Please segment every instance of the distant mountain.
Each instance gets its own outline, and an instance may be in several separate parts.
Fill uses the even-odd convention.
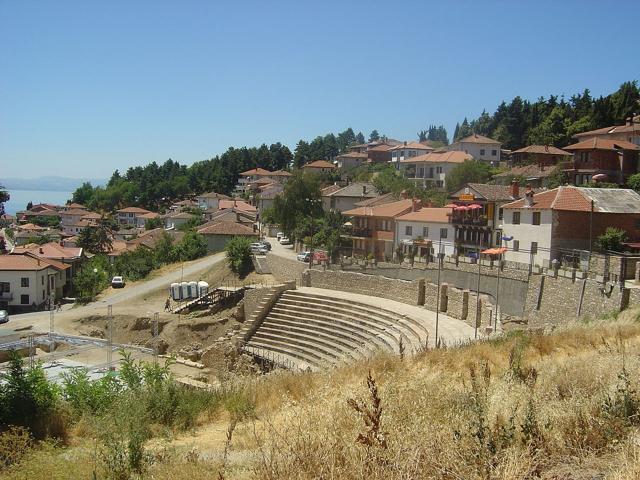
[[[104,179],[78,178],[74,178],[54,176],[44,176],[37,178],[0,178],[0,184],[7,189],[12,190],[45,191],[61,191],[68,192],[73,191],[83,184],[83,182],[89,182],[94,186],[104,186],[108,181]]]

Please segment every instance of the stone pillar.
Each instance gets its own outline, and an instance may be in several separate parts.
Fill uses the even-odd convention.
[[[469,299],[470,291],[465,289],[462,293],[462,302],[461,317],[460,315],[461,320],[465,320],[468,318],[469,306]]]
[[[439,307],[440,312],[447,312],[448,308],[448,285],[447,283],[443,283],[440,288],[440,292]]]
[[[417,305],[424,305],[425,303],[425,280],[423,279],[419,279],[417,283]]]

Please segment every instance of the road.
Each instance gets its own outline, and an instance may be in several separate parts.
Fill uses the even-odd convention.
[[[177,264],[174,269],[157,277],[128,286],[121,290],[113,290],[103,296],[96,301],[84,306],[73,308],[73,305],[65,305],[62,312],[55,313],[55,319],[63,319],[70,316],[77,317],[82,314],[91,315],[99,312],[104,314],[107,305],[116,305],[131,302],[138,298],[163,288],[168,288],[170,283],[196,276],[225,260],[225,253],[217,253],[192,262],[185,263],[184,266]],[[25,333],[14,329],[25,329],[31,326],[30,331],[48,331],[50,315],[49,311],[42,311],[15,315],[11,315],[10,322],[4,327],[0,328],[0,342],[6,342],[11,341]],[[58,333],[72,333],[62,331]]]

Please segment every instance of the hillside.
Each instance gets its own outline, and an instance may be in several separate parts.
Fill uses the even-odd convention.
[[[639,379],[640,327],[637,310],[623,313],[619,319],[575,325],[548,335],[519,333],[502,339],[456,348],[424,352],[415,358],[381,357],[318,374],[272,373],[258,378],[236,377],[223,388],[243,395],[228,396],[204,417],[193,431],[181,434],[151,426],[157,437],[146,445],[146,478],[200,479],[209,478],[276,478],[280,479],[353,478],[515,479],[520,478],[569,479],[616,479],[639,478],[640,464],[636,451],[640,409]],[[88,420],[75,424],[69,448],[47,446],[36,449],[4,475],[7,479],[90,478],[95,470],[99,479],[105,466],[97,434]]]

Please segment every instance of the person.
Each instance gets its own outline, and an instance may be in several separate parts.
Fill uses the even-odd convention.
[[[57,312],[61,312],[62,310],[62,305],[60,300],[59,299],[56,303],[56,310]]]
[[[168,297],[165,303],[165,307],[164,310],[167,311],[171,311],[170,297],[169,299]]]

